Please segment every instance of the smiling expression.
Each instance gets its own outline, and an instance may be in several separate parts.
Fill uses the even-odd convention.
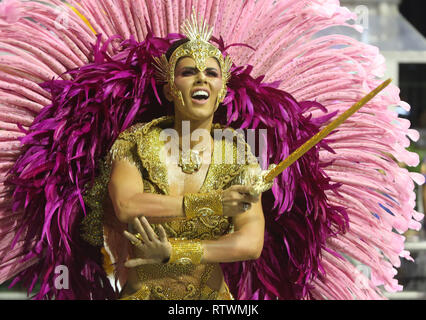
[[[175,108],[175,113],[181,113],[182,119],[193,120],[203,120],[212,117],[217,108],[217,99],[222,89],[223,83],[221,71],[219,64],[216,59],[211,57],[206,60],[206,69],[203,71],[198,70],[194,59],[190,57],[182,57],[176,65],[174,82],[176,87],[182,94],[182,102],[180,97],[173,93],[168,85],[165,86],[165,93],[168,100],[174,102]]]

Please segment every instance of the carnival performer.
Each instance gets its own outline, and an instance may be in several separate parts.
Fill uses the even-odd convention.
[[[193,39],[185,39],[175,42],[165,57],[167,62],[162,71],[167,82],[164,88],[166,98],[174,104],[174,117],[156,119],[145,125],[136,124],[122,133],[111,149],[112,169],[109,185],[110,195],[118,219],[123,223],[133,222],[133,229],[139,232],[135,235],[125,231],[125,235],[137,249],[138,257],[126,262],[125,267],[132,268],[128,273],[127,281],[122,295],[129,299],[231,299],[219,263],[256,259],[260,256],[263,247],[264,229],[264,220],[259,194],[253,195],[249,186],[237,185],[227,187],[240,177],[243,171],[256,163],[256,159],[251,153],[243,163],[237,161],[239,156],[247,151],[244,143],[239,151],[233,139],[213,139],[213,117],[224,97],[230,64],[218,49],[207,42],[208,34],[200,34],[195,24],[188,32]],[[170,128],[176,133],[173,147],[178,149],[173,159],[172,151],[161,159],[162,146],[161,133]],[[166,225],[158,224],[158,236],[147,222],[162,222]],[[191,137],[196,131],[203,140],[198,143]],[[189,126],[186,135],[182,135],[185,122]],[[226,162],[225,152],[232,153]],[[186,138],[189,148],[183,147]]]
[[[377,49],[341,35],[319,36],[320,31],[334,25],[345,25],[355,17],[336,0],[226,1],[164,1],[92,0],[70,1],[48,0],[44,2],[8,0],[0,4],[0,107],[0,161],[2,196],[0,203],[0,282],[10,279],[31,291],[37,287],[37,299],[384,299],[383,291],[402,290],[394,278],[401,257],[410,259],[401,234],[409,229],[419,229],[422,215],[414,210],[414,181],[420,184],[425,179],[398,166],[396,161],[416,166],[419,157],[407,151],[409,139],[418,139],[418,133],[388,107],[397,104],[409,108],[399,99],[397,87],[391,86],[293,164],[268,185],[255,188],[269,167],[282,161],[329,122],[376,86],[383,73],[384,62]],[[263,150],[250,149],[240,129],[263,132]],[[58,284],[58,267],[68,269],[67,287]],[[214,134],[229,129],[232,139]]]

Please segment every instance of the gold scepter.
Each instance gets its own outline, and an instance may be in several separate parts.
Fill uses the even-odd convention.
[[[388,79],[342,114],[339,116],[324,128],[287,157],[286,159],[277,165],[272,165],[270,169],[263,171],[261,175],[261,179],[255,179],[253,186],[256,193],[261,193],[271,188],[273,180],[287,168],[323,139],[332,131],[335,129],[367,103],[390,84],[392,80]]]

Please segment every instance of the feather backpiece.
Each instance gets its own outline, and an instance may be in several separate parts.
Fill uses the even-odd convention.
[[[180,25],[191,13],[193,8],[213,26],[216,43],[233,58],[234,65],[228,95],[216,119],[235,128],[267,129],[267,152],[259,156],[265,165],[282,160],[335,116],[346,109],[379,83],[384,70],[384,60],[376,48],[342,35],[317,36],[318,32],[332,26],[345,24],[355,17],[336,0],[228,1],[158,1],[94,0],[68,1],[51,0],[47,1],[3,1],[0,5],[0,129],[0,186],[2,194],[0,205],[0,281],[15,277],[14,283],[21,281],[30,291],[38,281],[42,285],[35,298],[78,299],[103,299],[117,297],[103,270],[100,251],[79,239],[79,226],[85,214],[83,192],[99,172],[98,160],[103,157],[118,134],[137,121],[166,114],[169,110],[161,104],[161,93],[157,90],[150,62],[152,55],[161,55],[178,35]],[[398,87],[392,86],[368,104],[278,178],[272,190],[263,196],[266,226],[264,251],[258,260],[223,265],[225,276],[235,297],[241,299],[383,299],[382,292],[402,290],[394,278],[401,257],[411,258],[405,249],[403,233],[409,229],[418,229],[423,215],[415,211],[414,182],[423,184],[423,178],[398,166],[398,161],[414,167],[419,160],[417,155],[406,150],[412,140],[418,139],[418,133],[389,107],[397,105],[409,108],[399,97]],[[66,290],[55,288],[55,267],[62,264],[69,268],[71,289]],[[368,268],[369,274],[360,272],[359,264]]]

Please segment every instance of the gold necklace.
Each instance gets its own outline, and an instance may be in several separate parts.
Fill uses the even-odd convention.
[[[198,150],[189,149],[189,151],[185,151],[185,152],[180,150],[179,157],[179,161],[178,165],[185,174],[192,174],[200,170],[202,163],[202,158],[200,154],[200,153],[205,151],[207,148],[207,146],[205,146]]]
[[[179,161],[178,166],[181,167],[182,171],[187,174],[192,174],[195,172],[199,171],[199,170],[201,166],[201,158],[200,154],[201,150],[194,150],[190,149],[189,151],[185,152],[180,152],[179,157]]]

